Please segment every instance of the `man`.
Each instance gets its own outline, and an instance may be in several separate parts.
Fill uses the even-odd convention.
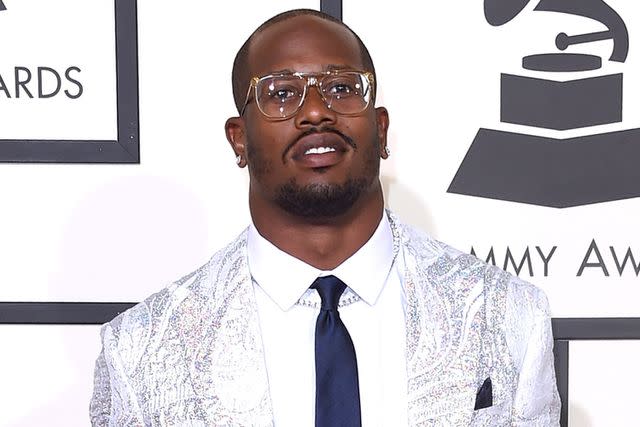
[[[387,145],[388,111],[375,105],[375,71],[366,47],[348,27],[317,11],[299,10],[278,15],[258,28],[237,54],[233,72],[234,95],[240,115],[226,121],[226,134],[240,167],[248,167],[250,178],[249,200],[253,225],[201,268],[114,319],[102,329],[103,350],[98,359],[91,413],[93,426],[185,425],[280,426],[436,425],[459,426],[558,426],[559,405],[552,359],[552,339],[546,299],[540,291],[498,269],[451,248],[406,225],[384,209],[378,164],[389,155]]]

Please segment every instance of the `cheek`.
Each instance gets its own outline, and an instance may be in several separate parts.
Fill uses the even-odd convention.
[[[263,160],[268,157],[270,152],[272,152],[273,138],[268,132],[261,128],[257,127],[253,127],[246,135],[246,141],[247,155],[250,160]]]
[[[375,119],[375,114],[372,114],[366,122],[360,124],[359,128],[355,131],[358,132],[357,137],[360,143],[360,147],[366,167],[368,168],[379,163],[380,151],[380,136],[379,138],[377,123]]]
[[[251,175],[257,178],[261,179],[271,173],[272,163],[268,156],[269,150],[265,150],[264,143],[264,139],[259,137],[259,133],[253,132],[247,132],[246,136],[245,147],[248,166]]]
[[[351,123],[349,126],[345,127],[345,133],[349,136],[353,138],[360,150],[370,151],[371,149],[375,150],[379,150],[378,143],[379,139],[376,126],[375,121],[366,120],[361,123]]]
[[[248,129],[246,135],[246,151],[249,168],[251,174],[258,182],[268,186],[272,181],[276,180],[279,173],[283,151],[286,144],[282,143],[285,139],[283,136],[286,131],[280,129],[272,123],[268,123],[259,127],[255,125]]]
[[[263,151],[277,155],[280,154],[284,145],[283,141],[286,141],[290,131],[283,123],[278,122],[272,123],[268,122],[266,123],[260,123],[251,127],[250,129],[247,129],[247,142],[260,147]]]
[[[371,139],[373,135],[377,135],[377,124],[376,115],[374,110],[367,112],[367,115],[353,117],[349,120],[344,123],[345,129],[349,129],[352,133],[354,137],[356,136],[365,140]]]

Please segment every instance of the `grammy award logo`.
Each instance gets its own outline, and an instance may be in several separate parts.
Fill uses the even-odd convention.
[[[560,208],[631,198],[640,197],[640,128],[561,139],[480,128],[447,191],[453,193]],[[602,58],[594,55],[563,52],[571,46],[605,40],[613,40],[613,48],[608,60],[621,63],[626,61],[629,48],[629,36],[625,23],[618,13],[602,0],[538,0],[535,11],[555,12],[586,17],[604,24],[608,30],[583,34],[569,35],[563,32],[557,35],[555,43],[559,52],[530,55],[523,58],[522,67],[527,70],[543,72],[550,77],[544,79],[501,73],[500,122],[561,131],[622,122],[623,75],[619,73],[566,81],[560,80],[563,73],[599,70],[602,66]],[[513,20],[531,0],[484,0],[485,19],[493,26],[501,26]]]

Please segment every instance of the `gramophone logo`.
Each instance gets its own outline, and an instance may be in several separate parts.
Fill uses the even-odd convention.
[[[553,207],[569,207],[636,197],[640,197],[640,128],[562,139],[480,128],[473,142],[449,187],[448,192]],[[568,130],[622,122],[623,75],[619,73],[567,81],[553,80],[564,73],[598,70],[602,65],[602,58],[593,55],[559,52],[524,56],[522,63],[524,69],[545,72],[551,77],[544,79],[502,73],[501,78],[501,122],[555,130]],[[574,45],[612,39],[613,49],[608,60],[623,63],[627,57],[629,46],[629,37],[623,18],[602,0],[540,0],[534,10],[569,14],[590,18],[605,25],[608,30],[576,35],[558,34],[555,41],[557,47],[561,52]],[[517,16],[531,0],[484,0],[485,19],[493,26],[504,25]]]

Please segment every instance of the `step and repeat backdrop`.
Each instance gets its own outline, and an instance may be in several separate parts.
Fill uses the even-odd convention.
[[[382,179],[388,206],[405,219],[446,242],[532,282],[546,290],[556,319],[640,318],[640,166],[640,5],[628,0],[475,0],[463,2],[251,0],[233,2],[146,0],[1,0],[0,124],[0,310],[11,302],[43,303],[42,311],[55,302],[116,303],[139,301],[197,267],[249,224],[246,170],[238,170],[222,129],[227,118],[236,114],[231,92],[231,65],[237,49],[256,26],[278,12],[295,8],[310,8],[340,14],[368,45],[377,68],[378,103],[389,109],[391,157],[383,163]],[[4,324],[0,324],[0,426],[87,426],[94,361],[100,349],[98,325]],[[634,411],[634,387],[639,381],[640,340],[616,340],[616,331],[603,331],[597,340],[571,341],[562,358],[569,365],[565,406],[569,426],[634,426],[640,422]]]
[[[343,19],[367,42],[375,61],[380,89],[378,103],[389,107],[392,157],[386,162],[383,176],[388,204],[406,218],[450,244],[497,265],[545,289],[555,318],[639,318],[640,310],[640,232],[636,225],[640,209],[640,170],[636,160],[640,154],[640,8],[637,3],[624,0],[566,0],[427,2],[417,5],[407,2],[344,0]],[[640,341],[572,341],[568,342],[565,414],[569,426],[639,426],[640,418],[634,410],[633,387],[640,377],[636,361],[640,355]],[[621,330],[609,327],[601,336],[598,320],[578,327],[581,337],[619,337]],[[628,337],[640,338],[638,320],[622,324]]]
[[[0,3],[1,34],[5,42],[0,67],[0,115],[2,122],[0,161],[39,162],[137,162],[139,158],[138,141],[138,91],[136,65],[137,57],[135,40],[136,34],[135,2],[120,2],[116,9],[114,2],[100,2],[31,0],[22,2]]]
[[[385,176],[389,205],[442,239],[541,286],[549,296],[556,317],[637,317],[640,313],[640,232],[635,224],[640,211],[640,172],[636,160],[640,154],[640,63],[640,8],[632,1],[474,1],[461,5],[435,4],[414,9],[395,2],[376,2],[377,8],[364,7],[370,2],[344,1],[344,19],[369,42],[376,64],[380,89],[378,102],[390,108],[393,157],[386,164]]]

